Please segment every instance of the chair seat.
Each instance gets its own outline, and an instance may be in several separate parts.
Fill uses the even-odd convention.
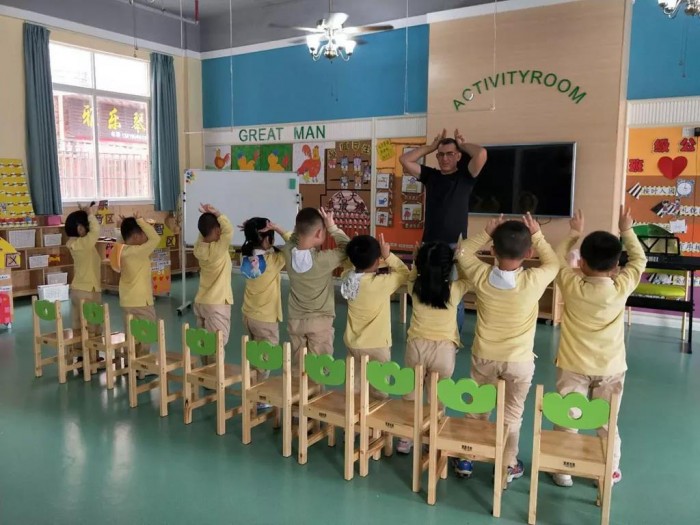
[[[160,357],[158,353],[149,353],[148,355],[136,358],[135,362],[150,368],[155,368],[159,366],[159,357]],[[182,366],[182,360],[183,362],[182,354],[173,352],[166,352],[166,367],[173,365],[178,365]]]
[[[686,298],[686,290],[684,286],[665,284],[642,283],[638,285],[633,294],[647,296],[656,296],[671,299],[677,299],[681,300]]]
[[[367,423],[370,428],[375,428],[399,435],[406,437],[410,437],[414,424],[414,418],[415,402],[403,399],[390,399],[386,400],[381,400],[377,403],[378,407],[367,416]],[[423,427],[427,428],[429,424],[429,405],[424,404],[423,413]]]
[[[114,347],[126,347],[126,338],[125,333],[121,332],[113,332],[110,336],[110,345]],[[102,334],[98,336],[92,337],[87,340],[87,344],[89,348],[103,349],[105,346],[105,338]]]
[[[248,393],[248,397],[262,400],[273,405],[278,406],[282,404],[283,384],[283,380],[282,376],[272,376],[262,382],[251,387]],[[298,381],[291,381],[291,394],[293,402],[297,401],[299,396],[299,386]]]
[[[81,337],[79,332],[74,332],[73,329],[65,329],[62,333],[64,344],[70,345],[81,342]],[[39,340],[44,344],[57,344],[58,340],[58,336],[57,332],[51,332],[39,335]]]
[[[309,402],[305,407],[305,413],[309,417],[327,422],[334,425],[341,426],[345,424],[345,412],[346,398],[344,390],[332,390],[324,393]],[[354,400],[354,421],[356,424],[359,420],[360,406],[360,395],[355,393]],[[379,404],[384,402],[384,400],[370,400],[370,411]]]
[[[215,384],[217,369],[216,364],[211,364],[206,366],[194,369],[187,374],[187,381],[194,383],[204,383]],[[230,385],[242,381],[242,374],[241,367],[237,365],[225,364],[224,367],[224,381],[225,385]]]
[[[605,441],[598,437],[589,435],[568,433],[550,430],[542,430],[540,449],[540,470],[551,472],[576,473],[583,476],[587,475],[594,476],[603,474],[605,465]]]
[[[438,432],[438,442],[437,447],[442,450],[485,458],[495,457],[496,437],[496,424],[489,421],[464,417],[447,417]],[[507,434],[507,425],[504,429],[504,441]]]

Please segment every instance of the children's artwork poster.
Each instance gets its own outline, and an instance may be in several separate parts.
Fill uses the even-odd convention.
[[[95,216],[100,226],[100,239],[112,239],[116,240],[118,236],[115,212],[109,207],[109,203],[106,199],[101,201],[99,201]]]
[[[260,161],[257,168],[261,171],[268,172],[287,172],[292,171],[292,144],[265,144],[260,147]]]
[[[170,253],[168,249],[157,248],[151,256],[151,272],[152,286],[154,295],[169,295],[171,290],[171,266]]]
[[[22,161],[18,159],[4,158],[0,158],[0,225],[7,226],[34,222],[34,212],[26,176]]]
[[[325,153],[326,149],[335,147],[335,143],[329,142],[306,142],[302,143],[295,143],[293,146],[293,171],[297,173],[300,184],[325,184]]]
[[[700,137],[693,136],[693,128],[671,127],[661,128],[635,128],[629,130],[628,143],[628,156],[626,160],[626,204],[631,207],[636,224],[653,224],[661,227],[681,240],[681,254],[700,257],[700,200],[697,196],[697,184],[700,173],[700,156],[698,152],[698,144]]]
[[[231,164],[232,154],[231,147],[225,146],[207,146],[205,149],[205,169],[210,170],[230,170],[234,169]]]
[[[368,234],[370,230],[370,211],[365,201],[355,191],[343,190],[332,194],[325,208],[333,210],[335,223],[350,236]]]
[[[261,154],[261,145],[233,145],[231,148],[231,170],[252,171],[260,170]]]
[[[411,138],[390,139],[377,145],[379,158],[377,166],[377,188],[376,195],[385,190],[385,184],[389,183],[388,190],[390,197],[388,208],[376,208],[375,218],[376,234],[383,234],[385,239],[395,251],[407,253],[412,252],[415,246],[422,238],[424,215],[424,189],[418,178],[409,174],[405,174],[399,160],[400,156],[426,143],[423,137]],[[379,152],[380,144],[385,151],[384,161]],[[389,155],[388,145],[394,150]]]
[[[396,155],[395,147],[394,148],[390,139],[381,141],[377,145],[377,150],[378,156],[380,161],[384,162],[388,161]]]

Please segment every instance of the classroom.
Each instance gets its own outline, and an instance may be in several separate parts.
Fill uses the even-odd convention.
[[[670,525],[695,523],[700,510],[691,488],[698,485],[700,372],[694,306],[700,298],[700,203],[694,190],[700,174],[700,0],[0,0],[0,365],[0,524],[229,524],[404,523]]]

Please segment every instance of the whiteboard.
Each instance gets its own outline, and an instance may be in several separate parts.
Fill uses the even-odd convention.
[[[197,225],[200,214],[199,209],[201,203],[210,204],[220,210],[222,214],[226,215],[235,227],[251,217],[266,217],[286,229],[291,230],[294,226],[299,201],[298,197],[297,174],[288,172],[232,171],[200,170],[188,170],[185,177],[186,205],[184,225],[185,243],[190,246],[195,243],[199,234]],[[232,243],[240,246],[243,242],[242,234],[236,230]]]

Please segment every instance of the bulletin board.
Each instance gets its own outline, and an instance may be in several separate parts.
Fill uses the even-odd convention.
[[[0,224],[5,226],[19,222],[32,222],[34,219],[34,212],[29,191],[26,174],[21,160],[15,159],[0,158]]]
[[[661,128],[638,128],[629,130],[628,153],[626,167],[626,204],[631,207],[636,224],[653,224],[662,227],[681,240],[681,254],[691,256],[700,256],[700,202],[697,185],[700,174],[700,156],[698,152],[699,137],[694,136],[693,128],[671,127]]]
[[[382,234],[393,250],[412,252],[416,244],[422,240],[425,209],[425,191],[423,185],[413,176],[403,173],[403,169],[399,161],[400,156],[411,149],[424,145],[425,137],[415,138],[387,139],[379,140],[377,144],[376,210],[374,220],[377,235]]]

